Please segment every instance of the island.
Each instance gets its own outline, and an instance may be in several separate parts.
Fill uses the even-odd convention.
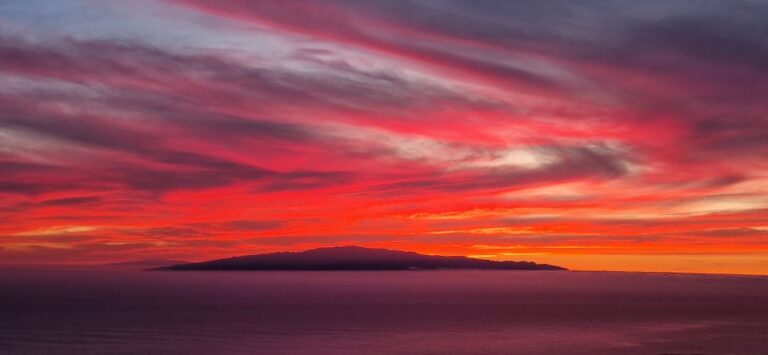
[[[153,270],[173,270],[177,271],[192,270],[421,270],[454,269],[515,270],[567,270],[562,267],[525,261],[497,261],[478,259],[461,256],[440,256],[385,249],[368,248],[356,246],[344,246],[313,249],[301,252],[282,252],[234,257],[201,262],[187,263],[160,267]]]

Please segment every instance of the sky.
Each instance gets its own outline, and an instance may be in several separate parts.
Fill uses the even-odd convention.
[[[339,245],[356,245],[500,260],[533,260],[580,270],[612,270],[768,274],[768,31],[768,3],[760,1],[532,1],[489,0],[333,1],[77,0],[0,0],[0,263],[94,263],[151,258],[194,260]]]

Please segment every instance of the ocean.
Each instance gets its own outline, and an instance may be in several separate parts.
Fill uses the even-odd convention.
[[[0,354],[13,354],[345,354],[768,354],[768,277],[645,273],[541,271],[343,271],[339,272],[251,271],[147,271],[125,266],[71,267],[13,267],[0,267]]]

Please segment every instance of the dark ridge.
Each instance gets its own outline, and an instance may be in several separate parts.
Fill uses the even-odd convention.
[[[159,259],[144,259],[140,260],[135,260],[120,262],[106,264],[114,266],[127,265],[135,265],[139,266],[143,265],[148,266],[163,266],[168,265],[185,264],[189,262],[185,261],[175,260]]]
[[[392,270],[445,269],[477,269],[500,270],[567,270],[561,267],[524,261],[496,261],[476,259],[460,256],[436,256],[385,249],[376,249],[353,246],[331,247],[314,249],[301,252],[283,252],[235,257],[202,262],[181,264],[162,267],[156,270]]]

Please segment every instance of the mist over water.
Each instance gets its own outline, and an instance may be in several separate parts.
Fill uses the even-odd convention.
[[[132,267],[3,267],[0,274],[0,353],[297,353],[478,353],[659,354],[664,353],[753,354],[765,353],[768,340],[768,277],[737,276],[543,271],[427,271],[329,272],[145,272]]]

